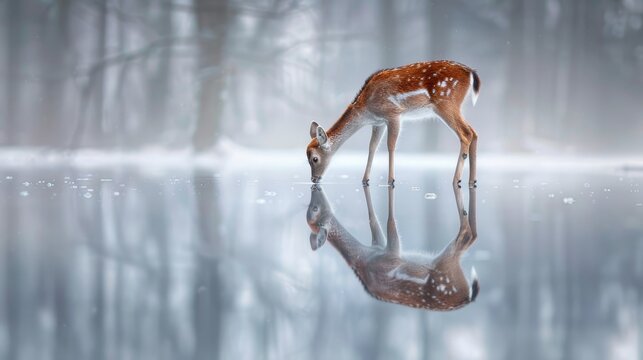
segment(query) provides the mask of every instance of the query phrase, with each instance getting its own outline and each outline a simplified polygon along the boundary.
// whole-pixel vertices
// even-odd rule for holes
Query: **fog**
[[[0,99],[0,145],[57,149],[95,148],[108,149],[137,149],[145,147],[215,150],[222,140],[257,149],[302,148],[307,142],[308,127],[312,119],[327,127],[338,118],[370,73],[383,68],[432,59],[454,59],[477,70],[483,82],[477,107],[466,106],[465,115],[480,134],[480,151],[561,154],[640,154],[642,126],[640,99],[643,92],[643,3],[639,0],[622,1],[442,1],[312,1],[290,0],[256,1],[177,1],[67,0],[32,1],[6,0],[0,5]],[[403,152],[453,151],[458,141],[441,122],[409,124],[399,144]],[[365,149],[366,133],[348,142],[351,149]]]
[[[0,0],[0,359],[246,359],[643,359],[643,201],[642,184],[643,1],[481,0],[477,1],[201,0]],[[477,70],[482,84],[475,108],[467,100],[462,112],[478,133],[478,188],[453,189],[452,180],[459,144],[452,131],[439,121],[405,123],[397,146],[395,188],[388,186],[386,148],[376,154],[369,188],[361,187],[370,130],[358,131],[335,156],[320,185],[334,226],[355,244],[371,245],[374,213],[386,229],[395,222],[402,254],[427,258],[466,236],[468,246],[448,271],[461,267],[468,285],[467,304],[454,311],[415,308],[398,303],[399,292],[375,294],[364,269],[353,265],[334,233],[324,246],[317,234],[327,223],[310,220],[310,209],[316,206],[310,168],[304,153],[313,119],[327,129],[342,113],[371,73],[380,69],[434,59],[452,59]],[[473,266],[479,278],[479,293],[473,294]]]

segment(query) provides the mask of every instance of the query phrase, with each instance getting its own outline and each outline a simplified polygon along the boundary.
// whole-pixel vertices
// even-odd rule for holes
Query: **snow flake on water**
[[[13,178],[13,176],[6,176],[5,179],[10,180],[14,179]]]
[[[260,205],[262,205],[266,203],[266,200],[262,198],[260,198],[256,200],[256,203]]]
[[[49,188],[53,187],[55,185],[53,183],[49,182],[48,182],[46,186]]]
[[[21,184],[26,187],[30,186],[30,182],[26,181]]]
[[[277,196],[277,193],[274,191],[264,191],[264,196],[269,197],[273,197]]]
[[[569,204],[570,205],[575,203],[575,199],[572,197],[567,197],[563,198],[563,200],[564,205],[565,204]]]
[[[115,196],[120,196],[120,192],[118,191],[114,191],[113,194]]]
[[[24,197],[29,196],[29,192],[25,190],[23,191],[22,191],[18,194],[20,194],[20,196]]]
[[[412,186],[411,189],[411,191],[419,191],[420,189],[420,187],[416,186]]]
[[[93,196],[91,192],[87,191],[89,192],[85,192],[83,195],[83,197],[87,199],[92,198],[92,196]]]
[[[428,200],[433,200],[437,199],[437,194],[435,193],[431,193],[429,192],[424,194],[424,198]]]
[[[551,198],[555,198],[555,194],[551,193],[547,195],[549,196],[547,197]]]

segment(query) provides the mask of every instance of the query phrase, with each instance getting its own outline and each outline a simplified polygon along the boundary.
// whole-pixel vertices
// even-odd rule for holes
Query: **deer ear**
[[[314,120],[311,124],[310,129],[310,134],[311,138],[315,138],[317,135],[317,129],[319,126]]]
[[[328,234],[327,230],[325,228],[321,227],[320,226],[318,234],[311,233],[310,237],[310,241],[311,249],[314,251],[321,247],[326,241]]]
[[[316,136],[320,146],[323,146],[327,144],[328,138],[327,134],[324,129],[320,126],[319,125],[316,129]]]

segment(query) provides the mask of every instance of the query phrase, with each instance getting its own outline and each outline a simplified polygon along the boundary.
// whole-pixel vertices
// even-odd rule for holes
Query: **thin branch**
[[[275,10],[276,9],[263,8],[240,5],[232,5],[210,4],[206,6],[201,5],[177,3],[172,1],[167,1],[161,2],[161,6],[167,7],[168,9],[178,11],[184,11],[194,13],[198,13],[219,12],[224,11],[234,15],[244,14],[256,16],[279,17],[295,11],[296,10],[303,10],[304,8],[299,6],[301,1],[297,0],[291,0],[283,8]]]

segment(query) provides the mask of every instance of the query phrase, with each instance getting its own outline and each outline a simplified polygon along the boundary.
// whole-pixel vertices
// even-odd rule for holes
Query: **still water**
[[[643,180],[640,175],[622,172],[544,173],[481,169],[478,189],[454,191],[450,185],[451,169],[400,170],[395,191],[384,186],[384,173],[375,176],[368,191],[361,187],[361,168],[329,175],[321,189],[311,189],[306,168],[286,168],[269,172],[179,169],[153,170],[130,167],[87,169],[60,166],[0,170],[0,359],[643,359]],[[406,285],[437,280],[436,264],[424,260],[466,242],[448,264],[453,287],[423,288],[423,298],[403,299]],[[358,248],[384,252],[394,247],[399,262],[360,268],[338,241],[340,234]],[[426,304],[434,296],[454,306],[405,306]],[[476,270],[480,291],[474,290],[471,268]],[[420,271],[415,263],[429,263]]]

